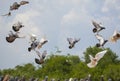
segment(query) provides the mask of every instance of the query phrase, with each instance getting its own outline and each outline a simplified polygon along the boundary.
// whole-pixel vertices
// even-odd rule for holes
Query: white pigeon
[[[96,23],[98,22],[92,21],[92,25],[93,24],[95,28],[93,28],[93,32],[96,33],[97,32],[98,34],[101,30],[105,29],[105,26],[104,28],[100,22],[100,24]]]
[[[115,30],[112,36],[111,38],[110,36],[110,42],[117,42],[118,39],[120,39],[120,32],[119,32],[116,30]]]
[[[93,68],[97,65],[99,60],[104,56],[107,51],[108,50],[103,50],[105,51],[98,52],[95,56],[94,58],[92,55],[89,55],[91,62],[86,65],[90,68]]]
[[[103,47],[106,42],[108,42],[108,40],[105,40],[101,35],[97,34],[95,35],[96,37],[99,41],[100,42],[96,44],[96,47]]]
[[[37,47],[39,49],[46,43],[49,41],[44,37],[42,38],[41,39]]]

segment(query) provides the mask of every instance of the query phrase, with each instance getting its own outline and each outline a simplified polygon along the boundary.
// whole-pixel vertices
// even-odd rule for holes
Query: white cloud
[[[120,4],[119,6],[120,1],[118,0],[105,0],[104,4],[101,10],[103,12],[107,12],[113,9],[120,10]]]
[[[72,10],[68,12],[68,13],[63,16],[62,20],[62,24],[67,23],[73,22],[79,20],[80,17],[79,14],[72,9]]]

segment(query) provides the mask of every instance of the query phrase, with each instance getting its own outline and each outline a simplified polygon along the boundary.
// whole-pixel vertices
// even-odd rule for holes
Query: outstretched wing
[[[41,58],[41,53],[39,51],[35,50],[36,54]]]
[[[70,44],[71,44],[75,41],[71,38],[67,38],[67,40],[69,43]]]
[[[75,43],[79,42],[80,41],[80,37],[79,39],[75,39],[74,42]]]
[[[97,34],[95,35],[98,40],[99,40],[100,44],[103,44],[104,43],[104,39],[101,35]]]
[[[116,36],[117,32],[117,30],[115,30],[112,36]]]
[[[95,28],[99,28],[99,24],[97,22],[93,21],[92,20],[92,24],[93,24]]]
[[[105,51],[98,52],[95,56],[95,57],[97,60],[98,61],[104,56],[107,51],[108,50],[103,50]]]
[[[46,57],[47,53],[46,49],[42,54],[42,58],[44,59]]]
[[[27,1],[22,1],[21,0],[20,5],[24,5],[30,3]]]
[[[89,55],[90,60],[92,61],[94,57],[91,55]]]

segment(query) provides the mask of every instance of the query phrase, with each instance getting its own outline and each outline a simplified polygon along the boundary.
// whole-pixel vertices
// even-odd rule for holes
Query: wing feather
[[[107,51],[108,50],[103,50],[105,51],[98,52],[95,56],[95,57],[97,60],[98,61],[104,56]]]

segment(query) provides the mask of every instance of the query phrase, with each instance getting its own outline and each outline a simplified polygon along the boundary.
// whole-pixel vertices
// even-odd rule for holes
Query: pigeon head
[[[98,42],[96,45],[96,47],[100,47],[101,46]]]
[[[95,28],[93,28],[93,32],[96,33],[97,31],[97,29]]]
[[[69,49],[72,49],[73,46],[72,47],[70,44]]]
[[[30,46],[28,49],[29,53],[30,52],[32,48]]]
[[[116,37],[120,37],[120,34],[116,34]]]

